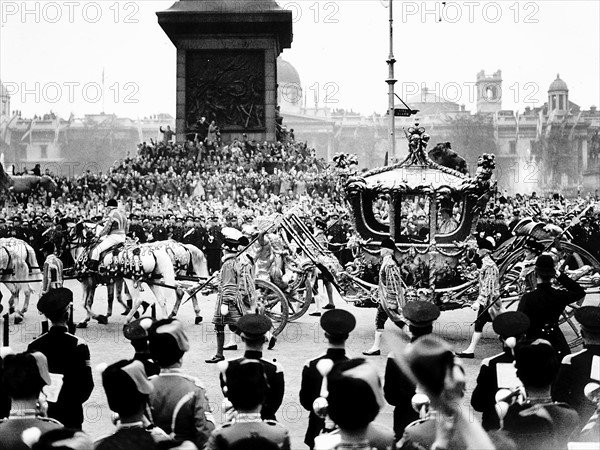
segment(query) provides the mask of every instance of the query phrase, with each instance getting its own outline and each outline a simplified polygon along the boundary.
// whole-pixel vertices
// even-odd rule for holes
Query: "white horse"
[[[146,298],[142,299],[140,293],[144,291],[142,284],[147,284],[155,296],[164,318],[168,316],[166,305],[168,299],[175,305],[178,296],[183,294],[176,288],[175,279],[175,271],[170,257],[165,249],[153,248],[132,244],[107,253],[101,258],[98,271],[101,275],[84,271],[80,272],[79,279],[82,284],[84,305],[88,316],[76,326],[84,329],[92,318],[102,324],[108,323],[107,316],[95,314],[92,310],[93,299],[96,287],[102,281],[108,282],[122,278],[127,286],[132,297],[132,306],[125,321],[130,322],[138,309]],[[83,267],[89,248],[86,242],[85,229],[81,227],[75,231],[76,241],[71,247],[72,255],[77,267]]]
[[[34,249],[24,241],[14,238],[0,238],[0,282],[3,282],[11,294],[9,301],[9,311],[16,313],[15,320],[15,324],[21,323],[25,314],[28,309],[31,294],[35,292],[31,284],[41,279],[41,270],[38,264]],[[24,302],[22,308],[19,309],[20,295],[22,291],[24,294]]]
[[[175,269],[176,275],[182,277],[192,277],[202,279],[208,279],[208,271],[206,258],[203,252],[195,246],[191,244],[183,244],[173,240],[168,240],[145,244],[141,246],[149,246],[150,248],[165,249],[171,258]],[[195,314],[195,324],[202,323],[201,311],[195,293],[191,298]],[[170,317],[176,316],[181,305],[183,297],[179,294]]]

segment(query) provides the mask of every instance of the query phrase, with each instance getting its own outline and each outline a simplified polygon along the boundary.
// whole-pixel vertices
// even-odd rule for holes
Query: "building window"
[[[559,109],[562,110],[564,109],[564,95],[559,95]]]
[[[40,146],[41,150],[41,153],[40,158],[42,159],[46,159],[48,158],[47,153],[47,145],[42,145]]]
[[[551,109],[554,110],[555,110],[557,106],[557,102],[556,95],[553,95],[551,98],[552,103],[551,105]]]
[[[513,155],[516,154],[516,141],[512,140],[510,141],[509,142],[509,153]]]

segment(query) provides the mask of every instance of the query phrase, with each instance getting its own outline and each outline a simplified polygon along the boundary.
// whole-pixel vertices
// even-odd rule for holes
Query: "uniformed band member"
[[[152,359],[161,367],[160,375],[150,378],[154,389],[150,395],[150,401],[152,416],[156,425],[179,442],[190,440],[199,448],[203,448],[211,431],[215,428],[215,421],[203,386],[200,380],[194,377],[184,374],[181,369],[184,355],[189,349],[188,339],[183,329],[181,322],[175,319],[164,319],[156,322],[149,328],[149,347]]]
[[[553,258],[547,254],[543,254],[537,258],[535,268],[537,279],[537,287],[534,291],[524,294],[520,301],[517,309],[529,317],[531,324],[526,335],[527,339],[534,340],[540,338],[549,341],[557,352],[559,361],[571,352],[565,337],[560,328],[558,322],[567,305],[581,300],[585,295],[585,291],[578,283],[562,272],[555,278],[565,289],[555,289],[550,282],[557,275]]]
[[[30,448],[22,441],[22,432],[34,426],[42,432],[63,427],[61,423],[51,418],[46,417],[45,405],[39,403],[39,398],[43,387],[51,383],[46,356],[40,353],[31,353],[9,354],[4,358],[4,373],[0,383],[5,387],[12,402],[12,406],[8,418],[0,421],[0,448],[20,450]]]
[[[81,429],[83,421],[83,404],[90,396],[94,386],[90,363],[90,352],[86,343],[68,332],[69,307],[73,299],[73,292],[66,288],[56,288],[41,297],[37,305],[38,310],[44,314],[51,323],[51,329],[28,345],[28,351],[33,352],[38,351],[44,354],[47,359],[50,373],[63,376],[62,383],[56,402],[50,402],[48,408],[48,416],[57,420],[68,428]]]
[[[380,346],[385,324],[389,317],[381,303],[385,303],[388,309],[401,315],[404,304],[404,296],[400,268],[394,257],[394,253],[396,249],[395,244],[391,238],[386,238],[382,240],[380,253],[382,260],[381,267],[379,273],[378,298],[379,303],[377,309],[375,321],[376,328],[373,346],[363,354],[368,356],[379,355],[381,354]],[[398,320],[393,323],[401,329],[405,326],[405,322]]]
[[[338,427],[335,431],[315,437],[315,450],[354,449],[391,449],[394,441],[393,431],[386,426],[373,422],[380,410],[384,405],[384,401],[380,378],[374,366],[361,357],[345,361],[341,361],[335,364],[327,376],[327,411],[330,418]]]
[[[248,314],[241,317],[238,322],[238,328],[246,348],[243,356],[238,358],[220,362],[219,364],[220,376],[220,382],[225,396],[227,396],[227,381],[224,375],[229,367],[241,364],[247,360],[254,360],[258,361],[262,364],[267,381],[268,386],[263,406],[261,410],[261,416],[263,420],[276,420],[275,414],[281,405],[283,400],[285,385],[283,369],[279,363],[269,361],[263,357],[263,348],[266,341],[266,335],[272,326],[271,320],[267,317],[261,314]]]
[[[41,294],[44,295],[52,289],[60,288],[63,287],[63,263],[55,254],[55,246],[53,242],[46,242],[43,246],[43,253],[45,257],[43,268],[43,277]]]
[[[346,354],[345,345],[350,333],[356,327],[356,318],[349,312],[342,309],[335,309],[324,312],[320,320],[320,326],[324,330],[326,338],[328,342],[328,347],[325,353],[306,362],[303,369],[301,383],[300,394],[300,402],[303,407],[310,412],[308,426],[304,441],[311,449],[314,448],[314,440],[323,430],[325,426],[325,420],[315,414],[313,407],[313,403],[320,395],[323,378],[317,368],[317,364],[324,359],[328,359],[335,363],[349,359]]]
[[[497,301],[500,297],[500,289],[499,270],[491,255],[495,247],[495,242],[493,238],[488,236],[484,238],[477,237],[478,253],[482,265],[479,272],[479,293],[477,299],[471,306],[473,310],[477,311],[477,316],[474,326],[474,332],[469,347],[461,353],[457,353],[457,357],[473,359],[475,349],[482,335],[483,329],[486,323],[493,321],[496,316],[504,312],[503,306],[501,301]]]
[[[556,381],[553,387],[553,398],[557,401],[567,403],[578,412],[581,426],[588,421],[596,409],[596,405],[586,397],[584,390],[587,384],[594,381],[600,383],[600,368],[600,306],[585,306],[575,310],[575,319],[581,324],[581,333],[584,343],[584,349],[577,353],[568,355],[563,358]]]
[[[499,354],[483,360],[481,366],[474,390],[471,397],[471,405],[477,411],[482,412],[482,425],[485,430],[495,430],[500,428],[500,422],[496,409],[496,394],[500,388],[512,389],[516,386],[499,386],[498,379],[498,366],[502,364],[513,366],[514,358],[514,347],[523,340],[525,333],[529,327],[530,321],[526,315],[517,311],[510,311],[499,315],[493,322],[493,329],[499,336],[503,346],[503,352]]]
[[[288,432],[285,427],[273,420],[263,420],[261,413],[269,389],[265,368],[260,361],[253,359],[244,359],[238,364],[229,364],[222,376],[227,388],[227,398],[236,412],[232,421],[226,423],[220,428],[213,431],[205,448],[207,450],[225,450],[237,445],[241,448],[252,448],[269,450],[270,448],[290,450],[291,446]]]
[[[126,324],[123,327],[123,336],[128,339],[135,350],[135,353],[132,359],[142,362],[145,371],[148,377],[160,374],[160,368],[157,363],[153,361],[149,350],[148,341],[148,331],[153,323],[152,319],[148,317],[143,317],[145,318],[138,319]]]
[[[238,239],[242,236],[239,231],[229,228],[223,230],[225,238],[222,247],[224,255],[220,272],[220,277],[219,290],[213,318],[213,323],[215,327],[217,343],[217,352],[212,358],[205,361],[207,363],[217,363],[224,360],[223,352],[225,344],[225,326],[228,325],[232,333],[236,331],[236,325],[244,310],[242,304],[242,300],[239,288],[239,272],[237,264],[236,256],[239,243]],[[231,233],[227,232],[231,229]]]
[[[419,413],[412,407],[412,399],[416,392],[416,385],[404,373],[396,362],[396,356],[393,352],[388,355],[384,378],[384,393],[386,401],[394,407],[394,418],[393,427],[396,439],[400,439],[406,426],[419,418]],[[403,309],[403,315],[412,334],[411,343],[422,336],[432,333],[435,320],[440,316],[440,310],[432,302],[417,300],[408,302]]]
[[[107,450],[128,448],[158,449],[157,443],[171,441],[170,437],[162,430],[152,424],[145,415],[149,395],[153,390],[153,386],[148,379],[142,362],[134,360],[121,360],[105,368],[102,372],[102,382],[110,410],[118,415],[117,429],[113,434],[99,439],[95,443],[95,450]]]

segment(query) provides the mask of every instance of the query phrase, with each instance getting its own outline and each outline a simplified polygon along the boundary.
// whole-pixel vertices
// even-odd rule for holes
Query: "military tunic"
[[[261,416],[263,420],[276,420],[275,415],[282,403],[284,394],[285,386],[283,367],[279,363],[269,361],[263,358],[262,352],[258,351],[251,351],[249,350],[245,352],[243,357],[229,360],[219,363],[220,369],[220,382],[222,390],[226,385],[226,381],[223,375],[229,365],[237,365],[247,359],[258,360],[262,365],[268,385],[263,406],[261,412]]]
[[[320,395],[323,378],[317,369],[317,365],[321,360],[328,359],[335,363],[349,359],[346,355],[345,349],[329,348],[326,353],[306,362],[303,369],[302,374],[300,393],[300,403],[309,413],[308,427],[305,436],[304,443],[313,449],[315,437],[319,435],[325,426],[325,421],[314,413],[313,408],[313,403]]]
[[[475,411],[482,412],[482,425],[485,430],[495,430],[500,428],[500,421],[495,409],[496,401],[495,396],[499,388],[497,380],[497,365],[501,363],[513,364],[514,359],[510,350],[504,352],[483,360],[473,393],[471,399],[471,404]]]
[[[88,346],[84,341],[69,333],[66,327],[58,326],[52,326],[49,331],[30,343],[28,347],[28,352],[38,351],[44,354],[48,361],[48,368],[50,373],[63,375],[63,384],[56,403],[49,403],[48,410],[48,416],[58,420],[66,427],[76,429],[81,429],[84,417],[82,405],[90,396],[94,386],[90,362],[90,354]]]
[[[394,419],[393,424],[393,428],[397,439],[400,439],[407,425],[419,418],[419,414],[412,408],[412,398],[416,392],[416,387],[413,382],[409,379],[399,367],[393,354],[390,354],[387,361],[384,378],[384,384],[383,389],[385,398],[388,403],[395,407],[393,415]]]
[[[584,391],[586,385],[592,381],[591,374],[594,357],[596,355],[595,363],[600,365],[600,345],[586,345],[584,349],[577,353],[565,356],[562,361],[557,378],[553,386],[553,400],[568,403],[572,408],[576,410],[580,417],[580,422],[582,427],[595,411],[595,404],[585,396]],[[596,367],[597,372],[600,367]]]
[[[36,427],[43,433],[55,429],[62,428],[62,424],[54,419],[45,417],[38,416],[35,411],[23,411],[18,414],[11,414],[8,419],[0,420],[0,449],[15,450],[29,450],[30,448],[22,441],[22,432],[30,428]]]
[[[200,450],[204,445],[214,427],[215,422],[205,389],[197,378],[184,374],[178,369],[162,369],[160,375],[149,378],[153,386],[153,391],[150,395],[149,401],[154,422],[157,426],[179,442],[187,440],[192,441]]]
[[[238,414],[235,420],[224,425],[212,433],[204,450],[226,450],[239,441],[255,438],[263,438],[274,443],[282,450],[290,450],[291,446],[288,432],[285,427],[272,420],[267,420],[263,421],[258,414]]]

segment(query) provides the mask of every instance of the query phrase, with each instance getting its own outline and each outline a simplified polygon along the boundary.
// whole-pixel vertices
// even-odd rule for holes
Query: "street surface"
[[[266,358],[278,361],[285,369],[286,392],[283,403],[277,415],[278,420],[289,429],[293,449],[304,449],[303,440],[309,413],[300,405],[298,396],[303,364],[309,359],[322,353],[326,347],[325,339],[317,318],[307,315],[288,325],[280,336],[274,350],[263,352]],[[94,369],[101,363],[112,363],[120,359],[132,358],[134,350],[121,333],[124,322],[123,309],[115,300],[114,312],[107,326],[92,321],[87,329],[78,329],[76,335],[89,344],[95,383],[94,391],[84,408],[85,419],[84,430],[94,438],[110,433],[114,429],[101,382],[100,374]],[[194,313],[190,302],[181,308],[178,318],[183,322],[190,341],[191,349],[184,357],[183,371],[201,379],[214,406],[216,420],[222,424],[221,403],[223,397],[219,386],[217,366],[203,362],[215,353],[216,339],[211,321],[216,295],[201,299],[201,305],[204,322],[200,325],[194,325]],[[457,352],[467,347],[473,329],[471,325],[476,313],[469,308],[459,310],[443,312],[434,327],[434,335],[449,342]],[[336,297],[336,305],[352,312],[357,317],[357,326],[348,340],[347,351],[352,357],[362,357],[361,352],[371,347],[374,330],[375,309],[357,308]],[[474,420],[479,415],[470,408],[470,398],[482,359],[501,352],[500,342],[488,323],[476,354],[476,360],[462,360],[467,376],[467,390],[463,406],[469,409]],[[11,317],[10,344],[15,352],[24,351],[29,343],[41,333],[41,318],[35,306],[38,296],[34,294],[23,324],[15,326]],[[408,337],[388,320],[384,336],[382,357],[366,357],[376,366],[383,378],[387,355],[390,351],[400,351],[409,341]],[[79,282],[70,279],[65,285],[74,291],[75,305],[75,322],[81,320],[85,313],[81,301],[82,292]],[[106,315],[106,288],[102,286],[97,290],[94,312]],[[393,407],[387,405],[376,420],[391,427]],[[243,343],[238,342],[238,351],[226,352],[226,357],[236,357],[242,354]],[[8,291],[2,285],[3,305],[7,308]],[[596,295],[587,299],[585,303],[599,304],[600,298]],[[147,288],[143,295],[152,295]],[[315,311],[313,305],[309,312]]]

